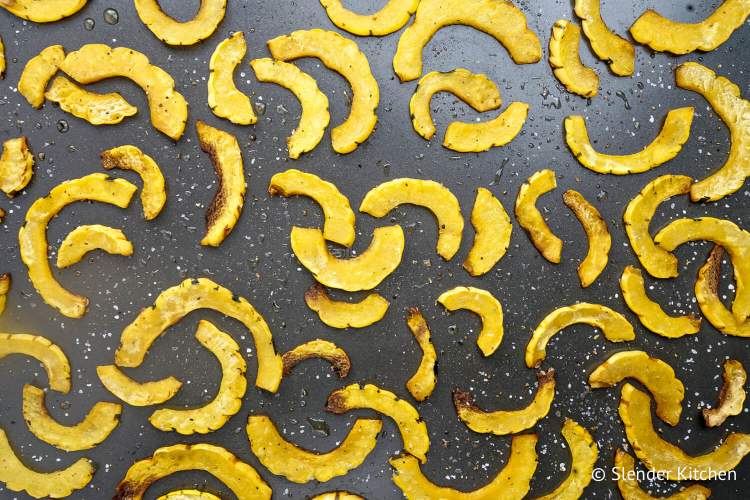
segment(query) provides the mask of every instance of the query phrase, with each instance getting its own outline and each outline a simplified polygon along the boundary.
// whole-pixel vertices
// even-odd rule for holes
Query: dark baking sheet
[[[73,367],[73,391],[68,395],[48,394],[48,406],[64,422],[77,422],[96,400],[115,400],[99,385],[94,366],[111,363],[121,330],[162,291],[188,277],[207,276],[250,300],[268,321],[280,352],[317,337],[333,340],[349,353],[354,365],[348,380],[338,381],[325,362],[306,362],[285,380],[276,396],[249,387],[242,411],[216,433],[186,437],[154,430],[146,419],[153,409],[125,408],[121,424],[101,446],[83,453],[65,454],[39,441],[25,428],[20,409],[22,383],[47,381],[38,364],[16,357],[2,360],[0,423],[25,462],[41,470],[52,470],[87,455],[100,466],[91,484],[73,497],[91,499],[109,498],[130,464],[166,444],[205,441],[223,445],[257,468],[279,498],[298,498],[335,489],[346,489],[372,499],[399,498],[387,460],[402,448],[397,430],[388,419],[376,449],[357,470],[324,484],[295,485],[266,471],[250,453],[243,427],[248,413],[267,412],[293,443],[324,452],[344,438],[357,414],[334,416],[323,411],[328,392],[350,382],[373,382],[411,400],[403,385],[419,363],[419,350],[405,324],[405,307],[418,306],[427,317],[439,355],[439,383],[429,401],[416,405],[429,428],[432,446],[424,472],[436,482],[468,490],[485,484],[506,460],[510,438],[473,434],[457,420],[449,395],[453,387],[471,388],[486,409],[524,406],[535,390],[534,371],[523,367],[523,350],[531,331],[551,309],[583,300],[602,303],[625,313],[637,329],[637,340],[624,346],[608,343],[588,327],[571,327],[552,343],[546,365],[558,369],[557,395],[550,414],[536,428],[540,461],[529,496],[548,493],[567,474],[569,458],[558,430],[568,415],[592,431],[600,447],[599,467],[611,467],[615,448],[625,443],[617,408],[619,389],[589,391],[585,379],[591,368],[617,350],[638,347],[669,362],[686,385],[683,420],[676,430],[659,424],[664,436],[693,454],[709,449],[730,431],[750,431],[748,411],[715,430],[705,430],[698,409],[716,401],[723,359],[749,360],[746,340],[723,336],[706,324],[698,335],[669,341],[644,330],[622,302],[617,281],[625,264],[637,262],[624,234],[621,218],[625,204],[650,180],[665,173],[681,173],[700,178],[724,162],[729,146],[726,128],[699,95],[674,88],[673,70],[680,61],[698,60],[733,80],[750,98],[749,24],[715,52],[676,58],[638,48],[635,77],[615,78],[584,44],[582,55],[602,76],[601,94],[589,102],[563,91],[546,63],[517,67],[496,41],[466,26],[441,30],[425,51],[425,71],[462,67],[487,74],[499,84],[505,103],[520,99],[532,105],[523,133],[509,145],[483,154],[455,154],[439,146],[445,126],[452,118],[474,119],[475,113],[450,95],[438,95],[432,103],[440,132],[430,144],[412,131],[407,104],[417,82],[400,84],[390,67],[398,36],[355,39],[368,57],[381,89],[378,130],[356,152],[343,157],[332,152],[329,132],[319,147],[296,162],[286,160],[285,138],[298,120],[299,108],[293,96],[277,86],[257,83],[246,61],[237,77],[238,85],[266,107],[255,127],[238,127],[212,116],[206,104],[207,61],[217,43],[234,30],[246,31],[250,58],[268,56],[264,41],[299,28],[335,29],[316,0],[231,2],[218,32],[206,42],[187,48],[166,48],[141,24],[130,2],[94,1],[74,17],[48,25],[34,25],[0,11],[0,33],[5,41],[9,71],[0,85],[0,140],[25,134],[39,159],[34,180],[24,194],[0,204],[9,214],[0,229],[0,272],[11,271],[15,280],[0,330],[46,335],[64,349]],[[319,225],[320,211],[307,199],[269,199],[266,190],[270,176],[289,167],[311,171],[335,183],[356,207],[366,191],[384,180],[405,176],[440,180],[458,196],[468,223],[461,252],[448,264],[434,253],[436,227],[429,213],[419,208],[400,208],[391,215],[408,233],[403,264],[378,290],[393,304],[384,320],[364,330],[338,331],[325,327],[303,303],[303,292],[313,281],[290,252],[288,237],[291,225]],[[66,319],[44,304],[29,282],[18,255],[17,232],[28,206],[62,181],[102,170],[97,156],[103,149],[132,142],[156,159],[167,176],[170,200],[156,222],[143,222],[137,200],[125,211],[102,205],[76,204],[50,225],[48,238],[53,249],[78,224],[96,222],[123,228],[136,247],[130,259],[95,254],[70,270],[56,272],[65,286],[91,297],[90,311],[82,320]],[[186,136],[176,144],[150,127],[144,94],[129,81],[104,81],[93,88],[121,91],[141,112],[115,127],[93,127],[48,104],[40,112],[31,108],[15,90],[24,63],[46,46],[59,42],[71,51],[90,41],[139,49],[172,74],[191,106]],[[552,229],[565,240],[563,263],[554,267],[543,260],[516,224],[509,252],[492,273],[476,280],[460,269],[473,237],[468,221],[476,187],[489,186],[511,212],[519,184],[542,167],[556,170],[560,189],[540,200]],[[585,114],[596,147],[615,153],[634,151],[652,140],[669,108],[692,105],[697,109],[690,140],[676,159],[646,174],[624,177],[596,175],[577,164],[562,140],[561,121],[569,114]],[[198,149],[193,125],[198,118],[236,134],[242,146],[249,182],[245,211],[233,233],[218,250],[200,247],[204,213],[217,185],[209,159]],[[187,383],[170,405],[194,405],[211,398],[220,378],[216,361],[192,338],[198,318],[209,318],[251,349],[251,342],[243,326],[203,311],[188,317],[157,341],[136,376],[145,380],[172,373]],[[455,285],[477,285],[491,290],[504,303],[506,336],[501,347],[490,359],[483,359],[474,344],[479,322],[467,312],[447,315],[434,299]],[[583,230],[561,200],[563,190],[577,188],[603,212],[614,237],[609,267],[590,289],[581,290],[575,270],[587,247]],[[710,248],[706,243],[678,249],[683,269],[678,280],[656,283],[652,294],[673,312],[698,312],[691,289],[695,273]],[[605,2],[604,18],[621,35],[644,8],[653,7],[676,20],[699,21],[720,2],[649,2]],[[750,228],[750,193],[747,186],[734,195],[711,205],[691,205],[683,196],[661,206],[654,226],[684,215],[725,217]],[[545,48],[555,19],[573,16],[568,0],[518,1]],[[300,62],[330,97],[333,125],[348,114],[348,85],[313,59]],[[233,498],[215,479],[203,473],[181,473],[159,482],[149,492],[150,499],[175,488],[196,485]],[[709,483],[715,499],[741,498],[750,490],[750,461],[738,466],[736,480]],[[358,216],[356,250],[367,248],[373,228],[388,222]],[[616,486],[610,479],[589,485],[585,498],[617,498]],[[183,19],[191,17],[199,2],[161,1],[167,11]],[[102,16],[106,8],[116,8],[120,22],[110,26]],[[651,485],[660,494],[676,490],[672,483]],[[250,355],[248,380],[255,380],[255,359]],[[346,3],[360,9],[375,8],[360,0]],[[1,488],[2,498],[27,498]],[[57,129],[61,119],[69,125],[65,134]],[[95,20],[93,31],[83,27],[88,18]],[[139,183],[133,174],[116,173]],[[727,264],[724,283],[732,277]]]

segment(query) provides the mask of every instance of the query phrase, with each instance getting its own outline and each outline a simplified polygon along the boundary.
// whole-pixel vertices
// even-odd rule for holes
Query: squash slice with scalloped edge
[[[520,132],[527,118],[529,105],[523,102],[511,102],[508,107],[493,119],[477,123],[456,121],[449,124],[444,137],[443,146],[453,151],[460,152],[472,152],[477,153],[487,151],[494,147],[501,147],[511,142]]]
[[[7,296],[10,290],[12,279],[10,273],[4,273],[0,275],[0,315],[2,315],[5,309],[7,300]]]
[[[515,205],[515,214],[519,224],[527,233],[532,243],[546,260],[552,263],[560,263],[563,243],[561,239],[554,235],[536,206],[537,201],[539,197],[557,187],[555,171],[545,169],[535,173],[524,182],[518,192]]]
[[[560,18],[552,27],[552,33],[549,43],[549,62],[555,76],[565,87],[569,92],[577,94],[583,97],[590,98],[597,95],[600,81],[596,71],[584,65],[579,57],[580,37],[581,29],[574,23]]]
[[[210,73],[207,86],[208,90],[208,105],[214,115],[227,119],[233,123],[243,125],[255,124],[257,120],[250,98],[239,90],[236,86],[233,79],[234,72],[246,54],[247,46],[243,31],[238,31],[217,45],[209,61],[209,69]]]
[[[739,321],[732,312],[724,304],[719,295],[719,287],[721,276],[721,268],[724,251],[723,246],[715,245],[703,266],[699,269],[694,288],[696,298],[702,313],[712,326],[726,335],[741,337],[750,337],[750,320]]]
[[[180,381],[173,377],[169,377],[151,382],[138,382],[125,375],[116,365],[101,365],[96,368],[98,376],[103,386],[112,394],[129,405],[139,407],[160,404],[169,400],[178,392],[182,385]]]
[[[406,383],[407,389],[414,399],[421,402],[428,398],[434,390],[436,383],[436,374],[437,354],[431,340],[430,332],[427,323],[418,308],[409,308],[407,318],[407,324],[422,351],[422,355],[420,363],[415,373],[409,379]]]
[[[699,484],[694,484],[682,489],[671,495],[663,497],[654,497],[642,489],[638,483],[635,465],[635,461],[631,455],[622,449],[618,448],[615,455],[614,465],[618,472],[618,476],[617,480],[618,488],[624,500],[705,500],[711,495],[711,490]]]
[[[539,497],[538,500],[575,500],[582,497],[585,489],[592,480],[592,473],[598,457],[598,447],[590,433],[582,426],[570,418],[566,418],[561,431],[569,449],[571,457],[570,472],[558,487],[549,494]]]
[[[65,394],[69,392],[71,387],[71,372],[68,358],[60,348],[45,337],[27,334],[18,334],[0,333],[0,360],[9,355],[18,354],[31,357],[40,362],[46,371],[49,387],[53,390]]]
[[[346,352],[335,344],[326,340],[316,339],[299,345],[283,354],[282,359],[284,376],[288,376],[296,365],[308,359],[323,359],[329,361],[340,379],[347,377],[351,366],[351,362]]]
[[[713,408],[703,408],[702,413],[707,427],[716,427],[722,425],[729,416],[735,416],[742,413],[746,396],[744,386],[747,380],[747,375],[742,363],[737,360],[729,359],[723,363],[723,384],[719,394],[719,398],[718,405]]]
[[[82,88],[63,76],[56,76],[43,96],[48,100],[58,104],[62,110],[93,125],[111,125],[120,123],[127,117],[135,115],[139,109],[133,106],[118,93],[95,93]]]
[[[505,254],[509,246],[512,232],[512,223],[502,203],[487,188],[479,187],[476,196],[471,215],[471,222],[475,232],[474,242],[463,264],[464,268],[473,276],[480,276],[490,271]]]
[[[37,23],[48,23],[57,21],[73,15],[86,6],[88,0],[3,0],[0,4],[0,6],[16,16]]]
[[[331,492],[319,494],[309,500],[365,500],[364,498],[358,495],[344,491],[334,491],[336,492]]]
[[[384,36],[399,30],[408,22],[411,16],[417,9],[420,0],[388,0],[380,10],[371,14],[358,14],[346,8],[341,0],[320,0],[320,4],[324,7],[329,18],[338,28],[359,36]]]
[[[587,287],[594,283],[598,277],[604,270],[608,262],[611,245],[611,236],[606,222],[598,210],[577,191],[570,189],[563,194],[564,204],[570,208],[583,227],[588,239],[588,250],[587,254],[578,267],[578,273],[582,288]]]
[[[104,151],[100,155],[102,166],[108,170],[114,169],[131,170],[138,174],[142,178],[143,186],[140,197],[145,220],[153,220],[158,216],[166,203],[167,196],[164,177],[158,164],[148,155],[142,152],[138,147],[131,145],[124,145]]]
[[[81,261],[87,253],[97,250],[102,250],[111,255],[129,256],[133,254],[133,246],[121,230],[101,225],[81,225],[66,235],[58,250],[56,266],[60,269],[67,268]]]
[[[306,304],[311,310],[315,311],[322,322],[333,328],[363,328],[379,321],[384,317],[390,305],[388,301],[377,293],[372,293],[359,302],[350,302],[335,300],[328,295],[323,285],[315,283],[306,291],[304,296]]]
[[[201,0],[199,9],[196,14],[191,20],[183,22],[177,21],[162,10],[157,0],[135,0],[134,3],[136,11],[140,19],[146,26],[158,39],[167,44],[181,46],[195,44],[211,36],[224,18],[227,0]]]
[[[0,188],[7,196],[12,197],[26,187],[32,179],[35,160],[33,155],[28,146],[26,137],[22,136],[4,141],[2,151],[0,158]]]
[[[45,96],[45,90],[48,83],[56,73],[65,58],[65,52],[62,45],[53,45],[45,48],[27,62],[19,79],[18,86],[18,91],[29,103],[33,107],[38,109],[44,104]],[[5,5],[0,2],[0,6]]]
[[[502,342],[504,332],[503,321],[503,311],[501,303],[488,291],[479,288],[459,286],[442,293],[436,301],[450,311],[466,310],[478,315],[482,323],[482,328],[477,338],[477,345],[485,357],[492,355]]]
[[[191,490],[184,489],[182,490],[175,490],[159,497],[157,500],[221,500],[221,498],[209,492],[191,489]]]
[[[584,33],[588,39],[594,52],[600,60],[605,61],[609,66],[612,72],[619,76],[630,76],[634,73],[635,59],[635,49],[629,41],[612,32],[602,19],[600,11],[600,0],[574,0],[574,11],[581,20]]]

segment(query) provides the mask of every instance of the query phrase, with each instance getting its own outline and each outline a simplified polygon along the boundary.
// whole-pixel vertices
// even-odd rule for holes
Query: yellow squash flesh
[[[155,36],[168,45],[182,46],[195,44],[211,36],[224,18],[226,9],[226,0],[201,0],[199,10],[191,20],[183,22],[178,21],[168,15],[161,10],[158,0],[134,0],[135,9],[141,20]]]
[[[233,77],[236,69],[246,54],[247,46],[243,32],[239,31],[217,45],[209,61],[208,98],[208,104],[213,113],[219,117],[228,119],[232,123],[243,125],[248,125],[257,123],[257,117],[254,111],[249,97],[243,93],[236,87]]]
[[[696,298],[701,311],[707,320],[718,330],[727,335],[741,337],[750,337],[750,322],[747,318],[738,320],[733,313],[724,304],[719,294],[719,289],[721,274],[721,265],[725,250],[719,245],[715,245],[705,263],[699,270],[694,288]]]
[[[19,354],[33,358],[41,363],[46,372],[50,389],[65,394],[69,392],[71,387],[71,377],[69,361],[63,351],[55,344],[44,337],[27,334],[18,334],[0,333],[0,360],[9,355]]]
[[[510,244],[510,239],[512,231],[512,223],[502,203],[487,188],[479,187],[476,196],[471,216],[471,222],[475,232],[475,236],[473,244],[463,266],[471,276],[480,276],[490,271],[505,254]]]
[[[59,45],[53,45],[44,49],[36,56],[30,59],[26,64],[19,80],[18,86],[18,90],[34,108],[39,108],[43,105],[45,98],[44,94],[47,84],[57,71],[65,58],[65,54],[63,46]],[[0,6],[4,5],[0,2]]]
[[[566,88],[570,92],[588,98],[594,97],[598,93],[599,83],[599,78],[595,70],[584,65],[579,57],[580,36],[581,30],[577,25],[566,20],[562,19],[555,22],[552,28],[552,33],[549,44],[549,62],[555,76]]]
[[[635,461],[630,454],[621,449],[617,449],[615,456],[614,465],[617,471],[618,476],[617,481],[619,490],[624,500],[705,500],[711,495],[711,490],[701,485],[697,484],[686,487],[671,495],[664,497],[654,497],[642,489],[638,483],[637,474],[635,467]]]
[[[336,26],[350,33],[361,36],[383,36],[398,31],[408,22],[411,16],[417,9],[420,0],[388,0],[379,11],[369,14],[358,14],[346,8],[341,0],[320,0],[321,5],[325,8],[327,15]]]
[[[708,427],[716,427],[722,425],[729,416],[733,416],[740,415],[744,408],[744,404],[746,397],[744,386],[747,380],[747,375],[742,363],[737,360],[729,359],[723,363],[723,385],[720,391],[718,405],[714,408],[704,408],[702,412],[705,422]]]
[[[39,23],[47,23],[54,22],[73,15],[82,9],[87,4],[87,0],[3,0],[0,4],[1,7],[20,18]]]
[[[284,376],[288,376],[296,365],[308,359],[323,359],[329,361],[340,379],[341,378],[346,378],[351,367],[351,362],[346,352],[335,344],[326,340],[316,339],[299,345],[283,354],[282,359]]]
[[[477,123],[454,121],[447,128],[442,146],[453,151],[460,152],[483,152],[495,147],[501,147],[512,141],[520,132],[526,120],[528,113],[528,104],[521,102],[511,102],[508,107],[495,118],[487,121]]]
[[[407,324],[418,344],[422,352],[422,356],[418,369],[406,384],[407,389],[414,398],[416,400],[421,402],[428,398],[434,390],[437,380],[436,372],[437,356],[434,345],[432,344],[430,332],[425,319],[417,308],[410,308],[407,318]]]
[[[103,386],[114,395],[129,405],[139,407],[160,404],[169,400],[178,392],[182,385],[180,381],[173,377],[168,377],[154,382],[137,382],[126,375],[117,367],[113,365],[103,365],[97,367],[97,374]]]
[[[113,169],[132,170],[142,178],[143,186],[140,197],[143,209],[143,215],[146,220],[153,220],[158,216],[166,203],[167,196],[164,177],[158,164],[149,156],[133,145],[124,145],[102,152],[100,156],[103,167],[108,170]]]
[[[5,309],[7,300],[7,296],[10,290],[12,279],[10,273],[4,273],[0,275],[0,316],[2,315]]]
[[[445,292],[438,297],[437,302],[441,304],[449,311],[466,310],[478,315],[482,323],[482,328],[477,338],[477,345],[485,357],[492,355],[501,344],[504,332],[503,321],[503,311],[501,303],[488,291],[479,288],[459,286]]]
[[[582,287],[587,287],[594,283],[598,277],[604,270],[607,264],[611,247],[611,236],[606,222],[597,209],[578,192],[574,190],[567,190],[563,195],[563,200],[565,204],[575,215],[583,227],[588,239],[588,250],[587,254],[578,267],[578,274]]]
[[[112,255],[129,256],[133,254],[133,246],[121,230],[101,225],[83,225],[77,227],[66,236],[58,250],[56,266],[60,269],[67,268],[81,261],[87,253],[97,250],[102,250]]]
[[[539,498],[538,500],[576,500],[582,497],[585,489],[592,479],[592,473],[598,457],[598,447],[590,433],[584,427],[567,417],[561,431],[569,448],[571,457],[570,472],[558,487],[550,493]]]
[[[308,307],[317,313],[321,321],[332,328],[363,328],[379,321],[384,317],[389,307],[389,302],[379,294],[373,292],[359,302],[349,302],[334,300],[329,297],[324,287],[317,282],[305,292],[305,301]]]
[[[554,235],[546,223],[541,213],[536,206],[537,201],[539,197],[557,187],[555,172],[548,169],[544,169],[533,174],[521,187],[516,198],[515,213],[518,223],[527,233],[532,243],[544,258],[553,263],[560,263],[563,243],[561,239]]]
[[[574,9],[576,14],[582,21],[582,28],[591,45],[592,49],[600,60],[607,62],[612,72],[619,76],[630,76],[634,73],[635,57],[635,49],[630,42],[614,33],[609,29],[601,17],[600,8],[600,0],[574,0]]]
[[[0,188],[7,196],[12,197],[26,187],[32,179],[35,160],[33,155],[28,146],[26,137],[22,136],[4,141],[2,151],[0,158]]]
[[[109,125],[121,123],[124,118],[135,115],[139,111],[118,93],[110,93],[102,94],[91,92],[79,86],[62,76],[58,76],[53,80],[49,89],[44,93],[44,97],[48,100],[59,104],[60,108],[76,117],[84,120],[93,125]]]

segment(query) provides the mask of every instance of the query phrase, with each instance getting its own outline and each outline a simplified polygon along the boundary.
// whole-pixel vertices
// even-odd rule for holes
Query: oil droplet
[[[85,31],[90,31],[94,29],[95,25],[95,23],[94,19],[90,18],[86,18],[83,23]]]
[[[61,133],[66,133],[69,129],[69,125],[67,121],[65,120],[59,120],[57,123],[57,130]]]
[[[119,14],[115,9],[111,8],[107,8],[103,14],[104,21],[108,24],[112,25],[116,25],[119,21]]]

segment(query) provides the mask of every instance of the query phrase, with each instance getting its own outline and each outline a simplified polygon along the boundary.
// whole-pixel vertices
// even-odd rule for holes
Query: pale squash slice
[[[536,206],[537,201],[539,197],[557,187],[555,172],[548,169],[544,169],[535,173],[524,182],[518,192],[515,205],[515,214],[519,224],[527,233],[532,243],[544,258],[553,263],[559,263],[561,259],[563,241],[554,235]]]
[[[167,196],[164,177],[158,164],[149,156],[133,145],[124,145],[102,152],[100,156],[103,167],[108,170],[113,169],[132,170],[142,178],[143,186],[140,197],[143,209],[143,215],[146,220],[153,220],[158,216],[166,203]]]
[[[234,72],[246,54],[247,48],[244,33],[240,31],[235,33],[217,45],[209,61],[208,100],[208,104],[211,110],[216,116],[227,119],[233,123],[243,125],[255,124],[257,120],[250,98],[239,90],[236,86],[233,79]]]
[[[79,262],[90,252],[97,250],[102,250],[112,255],[129,256],[133,254],[133,246],[121,230],[101,225],[82,225],[70,232],[64,239],[58,250],[57,261],[56,265],[60,270],[69,267]]]
[[[45,23],[54,22],[73,15],[82,9],[87,4],[87,0],[3,0],[0,4],[1,7],[20,18],[39,23]]]
[[[135,9],[141,20],[155,36],[168,45],[193,45],[211,36],[224,18],[226,9],[226,0],[201,0],[199,9],[193,19],[183,22],[178,21],[168,15],[161,10],[158,0],[134,0]]]
[[[472,152],[477,153],[487,151],[494,147],[501,147],[511,142],[520,132],[527,118],[529,106],[522,102],[511,102],[508,107],[493,119],[476,123],[455,121],[449,124],[444,137],[443,146],[453,151],[460,152]]]
[[[0,157],[0,188],[7,196],[12,197],[25,188],[30,182],[34,173],[33,169],[35,162],[33,153],[29,149],[26,137],[23,136],[7,140],[3,143],[2,154]]]
[[[154,382],[137,382],[126,375],[117,367],[112,365],[97,366],[97,374],[103,386],[115,396],[129,405],[139,407],[160,404],[169,400],[178,392],[182,385],[180,381],[173,377],[168,377]]]
[[[591,45],[592,49],[600,60],[607,62],[612,72],[619,76],[630,76],[634,73],[635,59],[635,49],[630,42],[614,33],[609,29],[601,17],[600,8],[600,0],[574,0],[574,7],[575,13],[582,21],[582,28]]]
[[[471,216],[471,222],[475,232],[474,242],[462,267],[473,276],[480,276],[490,271],[504,256],[509,246],[512,232],[512,223],[502,203],[487,188],[479,187],[476,196]]]
[[[19,79],[18,88],[19,93],[24,96],[31,106],[35,108],[39,108],[44,104],[45,96],[45,90],[49,81],[57,72],[65,57],[65,52],[63,46],[59,45],[53,45],[44,49],[36,56],[30,59],[26,64]],[[0,2],[0,6],[5,5]]]
[[[549,44],[549,62],[555,76],[566,88],[570,92],[588,98],[594,97],[598,93],[599,83],[599,77],[595,70],[584,65],[579,57],[580,35],[581,31],[578,25],[566,20],[562,19],[555,22],[552,28],[552,33]]]
[[[7,296],[10,290],[12,279],[10,273],[4,273],[0,275],[0,315],[2,315],[5,309],[7,300]]]
[[[322,285],[315,283],[305,293],[305,301],[308,307],[317,313],[321,321],[332,328],[363,328],[379,321],[384,317],[389,307],[389,302],[379,294],[373,292],[359,302],[345,302],[331,299]]]
[[[598,447],[590,433],[582,426],[570,418],[566,418],[561,432],[569,448],[571,457],[570,472],[558,487],[549,494],[542,496],[537,500],[575,500],[582,497],[585,489],[592,480],[592,473],[598,457]]]
[[[482,328],[477,338],[477,345],[485,357],[492,355],[502,342],[504,332],[503,321],[503,311],[501,303],[488,291],[479,288],[459,286],[445,292],[438,297],[437,302],[444,306],[448,311],[466,310],[478,315],[482,323]]]
[[[388,0],[380,10],[371,14],[358,14],[346,8],[341,0],[320,0],[321,5],[325,8],[328,16],[333,23],[340,28],[350,33],[361,36],[383,36],[398,31],[408,22],[411,16],[417,9],[420,0]]]
[[[63,111],[67,112],[78,118],[82,119],[93,125],[108,125],[117,124],[127,117],[135,115],[139,111],[118,93],[108,93],[102,94],[91,92],[79,86],[62,76],[58,76],[53,80],[49,89],[43,94],[47,100],[57,103]]]

